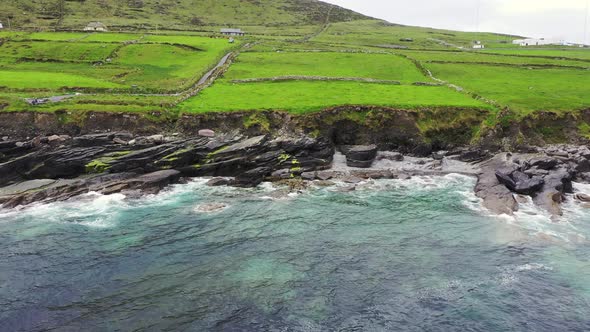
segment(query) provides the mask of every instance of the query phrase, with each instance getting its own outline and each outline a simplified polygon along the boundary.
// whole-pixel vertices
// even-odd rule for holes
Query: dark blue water
[[[475,180],[454,174],[446,177],[369,182],[353,192],[340,192],[337,186],[310,189],[298,195],[282,193],[269,185],[258,189],[208,188],[200,181],[175,187],[169,192],[135,201],[126,200],[122,195],[107,196],[91,195],[69,202],[38,206],[26,210],[0,211],[0,331],[451,331],[590,331],[590,213],[572,202],[566,206],[566,215],[560,223],[552,223],[547,216],[529,205],[514,218],[488,216],[471,193]],[[212,202],[219,211],[205,212]]]

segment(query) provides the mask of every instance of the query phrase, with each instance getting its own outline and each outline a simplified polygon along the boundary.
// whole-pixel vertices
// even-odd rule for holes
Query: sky
[[[588,7],[590,0],[410,0],[322,0],[324,1],[357,11],[366,15],[386,20],[392,23],[466,31],[494,32],[520,35],[528,37],[561,39],[572,42],[583,42],[590,43],[590,21]],[[588,32],[584,37],[585,23],[588,18],[587,28]]]

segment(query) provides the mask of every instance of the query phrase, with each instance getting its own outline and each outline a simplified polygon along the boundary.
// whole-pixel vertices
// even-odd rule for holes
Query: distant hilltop
[[[27,29],[36,29],[57,28],[67,30],[83,30],[91,22],[100,22],[112,30],[153,29],[196,30],[203,26],[249,26],[290,26],[321,25],[327,22],[344,22],[369,18],[350,10],[315,0],[260,0],[256,1],[236,0],[131,0],[127,1],[113,0],[95,0],[77,1],[55,0],[40,1],[28,0],[15,0],[0,2],[0,22],[11,22],[12,28],[20,30]]]

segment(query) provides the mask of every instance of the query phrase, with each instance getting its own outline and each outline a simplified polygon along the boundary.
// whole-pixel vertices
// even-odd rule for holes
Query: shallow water
[[[354,192],[343,192],[344,184],[323,188],[313,188],[294,195],[267,184],[257,189],[209,188],[200,180],[177,186],[164,193],[138,200],[126,200],[123,195],[102,196],[93,193],[69,202],[37,206],[23,210],[0,211],[0,331],[37,331],[51,329],[69,331],[181,331],[560,331],[590,331],[590,211],[569,201],[564,218],[556,224],[530,204],[513,217],[488,215],[472,192],[475,180],[467,176],[449,175],[442,177],[417,177],[410,180],[383,180],[363,183]]]

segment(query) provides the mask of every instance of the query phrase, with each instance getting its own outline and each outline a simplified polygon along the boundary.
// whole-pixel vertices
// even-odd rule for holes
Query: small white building
[[[474,49],[485,49],[485,45],[480,41],[475,41],[472,47]]]
[[[514,39],[513,44],[523,46],[523,47],[532,46],[554,45],[566,46],[567,44],[565,41],[561,40],[554,40],[542,38],[528,38],[526,39],[521,39],[515,40]]]
[[[90,22],[84,29],[84,31],[88,31],[107,32],[108,30],[107,28],[104,24],[100,22]]]
[[[240,29],[233,29],[228,28],[224,29],[221,29],[220,32],[221,34],[229,36],[244,36],[245,34],[245,32]]]
[[[3,25],[1,21],[0,24],[0,29],[3,29]]]

